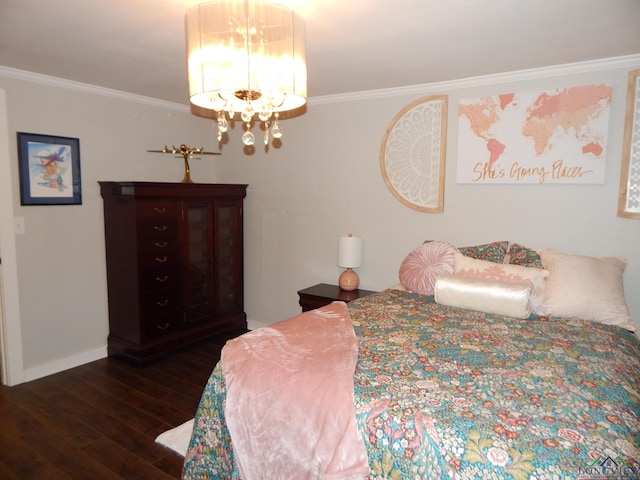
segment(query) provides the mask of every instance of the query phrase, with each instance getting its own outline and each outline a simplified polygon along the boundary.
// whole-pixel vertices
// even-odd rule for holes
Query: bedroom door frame
[[[11,386],[24,382],[24,376],[22,350],[22,342],[19,300],[17,259],[16,244],[14,233],[14,212],[12,179],[17,177],[12,174],[8,120],[8,113],[5,90],[0,88],[0,256],[1,260],[0,271],[0,329],[0,379],[3,384]]]

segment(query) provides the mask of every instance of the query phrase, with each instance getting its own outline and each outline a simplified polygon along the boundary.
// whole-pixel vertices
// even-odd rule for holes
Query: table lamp
[[[339,285],[342,290],[349,291],[356,290],[359,285],[359,278],[357,274],[353,269],[361,266],[362,256],[362,237],[353,235],[352,233],[339,237],[338,244],[338,266],[342,268],[346,268],[339,277]]]

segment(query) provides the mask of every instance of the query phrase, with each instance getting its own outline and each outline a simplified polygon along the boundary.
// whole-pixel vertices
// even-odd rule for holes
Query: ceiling
[[[640,0],[395,0],[281,0],[305,17],[307,37],[308,93],[312,97],[431,83],[640,53]],[[0,65],[188,105],[185,62],[184,15],[188,8],[201,2],[196,0],[0,0]]]

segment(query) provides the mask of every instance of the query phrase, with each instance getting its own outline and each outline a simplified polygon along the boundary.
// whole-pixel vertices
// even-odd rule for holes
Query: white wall
[[[297,290],[319,282],[335,283],[341,270],[335,265],[338,235],[351,232],[364,236],[364,266],[358,270],[363,288],[378,290],[397,283],[397,269],[406,254],[425,239],[441,239],[461,246],[497,240],[514,240],[535,248],[549,247],[572,253],[599,256],[626,256],[630,262],[625,275],[627,301],[636,322],[640,322],[640,221],[616,217],[627,77],[628,71],[640,67],[640,56],[623,59],[382,92],[363,92],[357,95],[312,99],[305,115],[281,122],[284,133],[281,148],[257,146],[254,155],[244,155],[240,139],[241,126],[237,123],[221,156],[190,162],[195,181],[249,183],[245,209],[245,306],[252,329],[299,313]],[[26,217],[26,235],[16,235],[20,320],[25,376],[27,380],[105,355],[108,330],[102,207],[97,180],[180,181],[183,163],[168,156],[148,154],[146,149],[179,142],[216,148],[211,122],[190,115],[185,108],[68,84],[59,85],[16,77],[0,70],[0,88],[6,91],[9,138],[14,143],[16,130],[80,138],[83,194],[83,206],[20,207],[16,143],[10,144],[14,215]],[[510,92],[522,92],[594,83],[611,83],[613,90],[605,183],[601,185],[465,185],[455,184],[457,124],[456,111],[458,98]],[[386,188],[379,169],[379,146],[388,124],[402,108],[417,98],[433,94],[449,95],[449,119],[444,213],[421,213],[403,206]],[[1,229],[12,228],[11,219],[0,218]]]
[[[169,155],[147,153],[146,149],[156,149],[168,144],[215,147],[215,140],[210,122],[191,115],[186,107],[121,94],[8,70],[0,71],[0,88],[6,92],[6,110],[8,121],[9,158],[2,154],[3,172],[9,171],[12,179],[8,184],[13,192],[13,216],[25,217],[26,233],[14,236],[17,260],[19,304],[24,380],[28,380],[105,356],[108,326],[106,276],[102,203],[97,182],[103,180],[180,181],[184,173],[182,158],[176,159]],[[82,205],[62,206],[20,206],[16,131],[80,138]],[[213,179],[217,158],[211,156],[190,162],[192,179],[208,183]],[[13,228],[12,219],[7,214],[0,220],[3,232]],[[5,318],[5,322],[16,322],[14,317]]]
[[[414,88],[409,95],[399,92],[365,92],[354,99],[342,98],[312,99],[306,115],[283,123],[284,134],[282,149],[265,153],[259,149],[254,157],[219,164],[218,178],[224,181],[249,183],[250,188],[246,203],[246,306],[251,328],[279,320],[299,312],[296,291],[319,282],[336,283],[340,270],[336,265],[336,248],[338,235],[353,232],[364,236],[364,266],[358,270],[363,288],[377,290],[396,284],[398,268],[405,255],[425,239],[440,239],[462,246],[498,240],[516,241],[535,248],[548,247],[569,253],[599,256],[626,256],[629,262],[625,277],[627,299],[632,315],[640,326],[640,221],[620,218],[616,216],[628,70],[640,67],[640,56],[618,63],[612,61],[506,75]],[[601,83],[613,86],[605,181],[603,185],[456,185],[457,102],[459,98],[514,92],[526,92],[561,87]],[[379,149],[385,131],[392,119],[402,108],[416,99],[430,94],[448,94],[449,102],[445,203],[444,213],[421,213],[404,206],[391,195],[382,178],[379,165]]]

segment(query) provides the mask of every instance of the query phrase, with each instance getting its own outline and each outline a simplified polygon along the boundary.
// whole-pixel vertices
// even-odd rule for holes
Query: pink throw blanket
[[[245,480],[262,479],[362,479],[369,473],[366,449],[356,425],[353,380],[357,356],[357,340],[344,302],[335,302],[327,306],[251,332],[227,342],[221,353],[221,364],[227,388],[225,415],[241,477]]]

